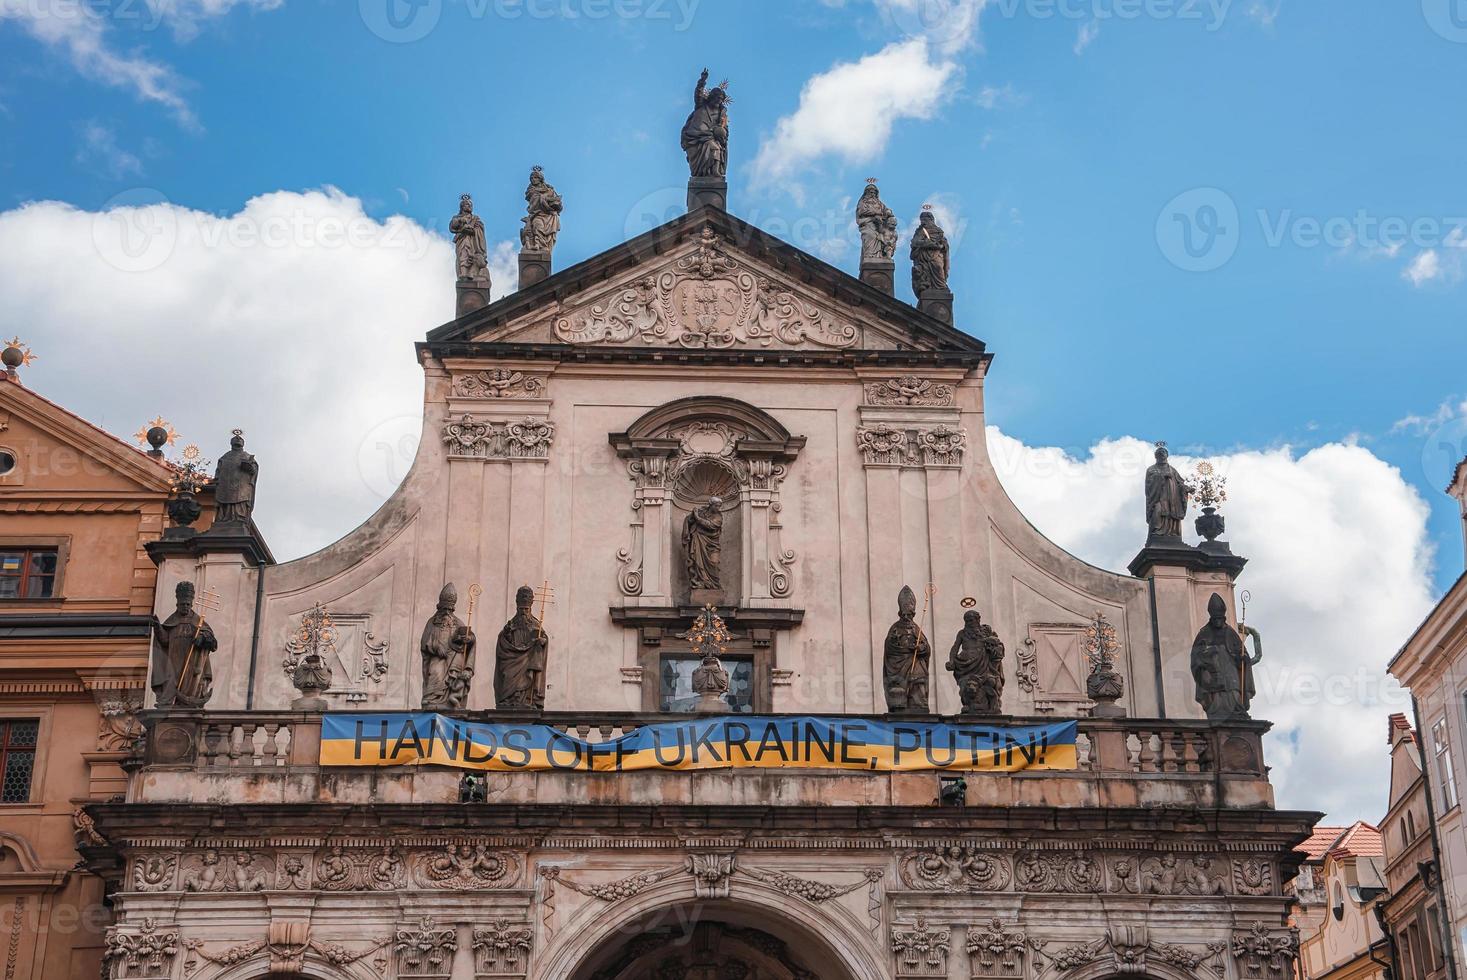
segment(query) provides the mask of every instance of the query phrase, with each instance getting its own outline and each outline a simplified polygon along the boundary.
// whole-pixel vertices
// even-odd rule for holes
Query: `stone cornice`
[[[1421,674],[1443,658],[1450,658],[1467,652],[1467,574],[1463,574],[1452,586],[1416,629],[1387,665],[1387,671],[1405,686],[1415,689],[1422,679]]]
[[[698,349],[606,346],[580,347],[564,344],[540,344],[431,340],[417,345],[420,354],[442,359],[511,360],[552,364],[707,365],[724,367],[811,368],[854,370],[858,368],[986,368],[993,355],[981,351],[963,350],[926,351],[906,350],[855,350],[849,351],[742,349]]]

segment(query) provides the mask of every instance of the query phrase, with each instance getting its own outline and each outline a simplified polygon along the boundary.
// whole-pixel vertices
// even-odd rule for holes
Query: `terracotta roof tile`
[[[1319,861],[1329,852],[1345,831],[1350,828],[1340,826],[1316,826],[1311,835],[1306,841],[1295,848],[1306,853],[1309,861]]]
[[[1379,829],[1372,825],[1363,821],[1356,821],[1338,840],[1328,851],[1329,855],[1341,857],[1384,857],[1383,839]]]

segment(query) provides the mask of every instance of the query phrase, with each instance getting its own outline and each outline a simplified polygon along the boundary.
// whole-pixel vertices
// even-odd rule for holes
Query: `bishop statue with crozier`
[[[910,587],[904,586],[898,596],[899,619],[890,627],[884,644],[883,679],[888,711],[892,713],[927,713],[929,709],[929,673],[931,646],[921,627],[916,622],[917,609],[916,596]]]
[[[159,708],[177,707],[187,709],[203,708],[212,697],[212,677],[211,654],[218,649],[218,642],[212,629],[194,608],[195,588],[192,582],[182,581],[174,589],[178,608],[162,622],[154,624],[153,631],[155,641],[150,685],[155,695],[155,706]]]
[[[1209,621],[1198,632],[1191,650],[1191,669],[1196,688],[1196,698],[1210,721],[1248,720],[1252,697],[1256,694],[1253,669],[1262,659],[1261,638],[1256,629],[1245,627],[1243,631],[1254,638],[1256,652],[1249,654],[1238,631],[1227,622],[1227,605],[1219,594],[1213,593],[1208,604]]]
[[[441,589],[436,610],[425,625],[420,643],[423,677],[422,708],[426,710],[459,710],[465,707],[474,670],[476,638],[471,628],[456,616],[457,591],[451,582]]]
[[[545,704],[548,639],[540,619],[533,615],[534,591],[527,585],[518,589],[516,596],[516,614],[503,626],[497,641],[494,679],[495,707],[501,709],[510,708],[542,710]]]

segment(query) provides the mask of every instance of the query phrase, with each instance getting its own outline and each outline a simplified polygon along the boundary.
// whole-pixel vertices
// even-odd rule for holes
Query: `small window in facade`
[[[48,598],[53,597],[58,567],[58,551],[54,548],[11,548],[0,551],[0,599],[25,599]]]
[[[1437,721],[1432,727],[1433,754],[1436,760],[1437,778],[1443,812],[1458,806],[1458,795],[1450,750],[1446,718]]]
[[[0,476],[5,476],[12,472],[16,468],[17,462],[17,458],[14,452],[8,449],[0,448]]]
[[[661,662],[659,707],[662,712],[693,712],[700,698],[692,686],[693,673],[702,662],[700,657],[690,654],[664,656]],[[754,675],[752,658],[725,656],[719,659],[730,678],[730,688],[724,698],[729,713],[751,713],[753,709]]]
[[[0,803],[29,803],[39,728],[39,721],[35,719],[0,720]]]

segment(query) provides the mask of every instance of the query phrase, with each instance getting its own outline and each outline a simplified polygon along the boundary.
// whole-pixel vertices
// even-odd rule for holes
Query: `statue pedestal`
[[[490,289],[487,282],[481,283],[469,281],[458,281],[457,286],[456,317],[460,317],[489,305],[490,299]]]
[[[551,273],[551,255],[550,251],[530,250],[522,249],[519,255],[519,271],[518,288],[522,289],[548,278]]]
[[[712,207],[722,210],[727,210],[727,182],[725,177],[691,177],[688,184],[687,207],[690,212],[705,206]]]
[[[894,260],[872,259],[863,259],[860,264],[859,277],[865,283],[889,295],[894,295],[894,276],[895,264]]]
[[[717,607],[724,604],[724,592],[720,589],[691,589],[689,597],[689,603],[700,608],[710,605]]]
[[[926,289],[921,292],[917,299],[918,309],[923,313],[948,325],[953,325],[953,293],[946,289]]]

